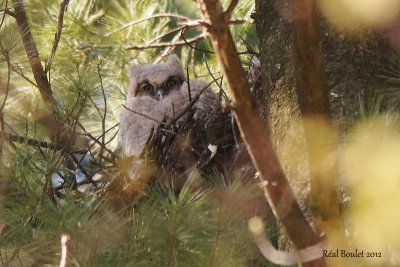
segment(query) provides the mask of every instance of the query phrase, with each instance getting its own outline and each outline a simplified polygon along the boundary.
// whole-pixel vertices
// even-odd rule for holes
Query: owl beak
[[[162,100],[163,96],[163,90],[159,89],[158,91],[157,89],[157,93],[159,100]]]

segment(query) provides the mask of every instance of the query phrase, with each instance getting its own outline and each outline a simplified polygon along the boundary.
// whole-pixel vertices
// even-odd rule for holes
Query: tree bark
[[[301,116],[306,119],[303,124],[307,146],[311,180],[311,198],[310,196],[311,211],[318,227],[327,232],[338,228],[340,199],[338,194],[339,190],[336,153],[335,132],[332,125],[329,103],[329,99],[325,75],[325,69],[321,44],[319,17],[316,5],[315,0],[296,0],[294,3],[293,13],[294,23],[294,43],[295,65],[296,90],[300,106]]]
[[[388,54],[387,46],[370,31],[366,31],[351,35],[336,29],[322,18],[320,22],[316,21],[304,21],[296,20],[297,26],[293,26],[294,20],[303,17],[297,11],[293,12],[293,4],[297,1],[281,0],[256,0],[256,11],[254,15],[260,46],[262,77],[262,86],[266,96],[266,107],[268,111],[268,119],[272,139],[284,170],[306,217],[311,219],[308,207],[317,204],[318,194],[325,194],[324,183],[311,183],[311,190],[316,193],[310,196],[310,176],[315,170],[310,171],[308,162],[318,161],[318,158],[309,160],[304,153],[307,147],[306,142],[307,125],[299,128],[299,123],[303,114],[310,115],[328,112],[326,99],[329,98],[329,103],[334,120],[333,125],[344,131],[351,126],[359,113],[358,96],[359,92],[370,92],[382,86],[382,81],[376,78],[387,61],[384,55]],[[332,135],[322,140],[317,136],[308,134],[307,145],[313,142],[318,148],[319,142],[328,142],[336,138]],[[335,212],[337,203],[333,200],[332,213],[324,214],[322,209],[327,203],[312,208],[323,217],[328,217]],[[318,88],[315,97],[303,93],[311,93],[306,89],[312,87],[321,88],[327,85],[328,91],[321,91],[322,95],[318,95]],[[332,180],[333,184],[328,184],[328,193],[325,200],[336,199],[333,188],[338,185]],[[312,28],[316,29],[321,26],[320,31],[321,41],[315,38],[316,32],[312,33]],[[305,69],[295,73],[296,68],[302,63],[307,65]],[[315,57],[315,50],[319,50],[320,43],[324,53]],[[326,83],[322,82],[325,74],[321,72],[323,61],[325,65],[325,71]],[[283,247],[288,247],[287,238],[279,243]],[[326,129],[332,127],[323,120],[320,120]],[[303,34],[308,36],[302,40],[297,39]],[[314,15],[319,15],[318,10],[313,9]],[[296,91],[296,76],[298,88],[301,91]],[[295,54],[298,50],[303,54]],[[323,154],[330,154],[326,150]],[[334,142],[328,145],[333,146]]]
[[[266,128],[258,115],[254,100],[250,91],[248,83],[227,24],[227,22],[230,18],[228,13],[223,12],[222,7],[219,1],[211,0],[203,0],[199,2],[205,20],[209,23],[206,27],[212,38],[214,49],[222,65],[233,96],[233,107],[243,139],[255,165],[259,171],[264,182],[267,198],[269,203],[274,210],[278,218],[283,224],[296,247],[301,249],[315,244],[319,242],[319,238],[313,231],[305,219],[298,205],[291,189],[286,179],[277,157],[274,152]],[[304,264],[304,266],[325,266],[323,258]]]

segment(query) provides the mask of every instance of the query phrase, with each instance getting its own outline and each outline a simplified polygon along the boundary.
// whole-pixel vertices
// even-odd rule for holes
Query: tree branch
[[[232,16],[233,12],[239,1],[240,0],[231,0],[231,2],[226,11],[225,12],[225,17],[226,21],[229,21]]]
[[[24,5],[22,0],[13,0],[13,5],[15,12],[15,17],[20,33],[23,44],[36,82],[42,98],[46,104],[50,106],[53,113],[55,110],[56,102],[53,97],[51,87],[49,82],[46,77],[39,55],[39,53],[36,47],[36,44],[33,38],[28,21],[25,10]]]
[[[37,140],[30,138],[24,137],[19,135],[7,133],[8,132],[1,131],[0,134],[0,139],[9,141],[10,142],[14,142],[23,144],[25,143],[31,146],[38,147],[55,150],[61,150],[65,148],[64,146]]]
[[[225,19],[225,14],[219,1],[211,0],[199,0],[199,4],[204,18],[210,24],[207,28],[212,38],[213,42],[214,50],[217,54],[223,68],[233,96],[233,107],[242,137],[255,166],[260,172],[268,202],[283,225],[292,241],[299,250],[316,244],[321,240],[313,231],[302,213],[280,165],[278,158],[274,151],[270,140],[269,135],[257,113],[256,106],[253,99],[245,73],[241,66],[241,63],[228,26]],[[305,266],[325,266],[324,259],[319,259],[302,265]]]
[[[68,5],[70,0],[64,0],[61,4],[61,5],[58,18],[58,22],[57,31],[55,35],[52,49],[51,54],[48,61],[45,71],[45,76],[50,69],[60,40],[62,31],[64,15],[66,9]]]
[[[143,45],[138,45],[124,48],[127,50],[141,50],[153,48],[157,48],[172,47],[180,45],[190,44],[198,42],[206,38],[207,35],[203,34],[201,34],[197,36],[190,39],[182,40],[184,41],[166,42],[153,44]]]
[[[8,0],[6,0],[4,4],[4,9],[3,13],[4,11],[0,24],[0,28],[1,28],[3,24],[5,19],[6,11],[8,8]]]

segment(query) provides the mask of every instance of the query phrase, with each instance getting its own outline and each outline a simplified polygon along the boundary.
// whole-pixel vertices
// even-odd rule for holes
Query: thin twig
[[[8,0],[6,0],[4,6],[4,11],[2,19],[0,23],[0,28],[1,28],[5,20],[5,17],[8,4]]]
[[[191,48],[197,51],[205,52],[207,53],[214,54],[214,52],[209,50],[198,48],[196,47],[197,43],[197,42],[193,45],[185,38],[183,33],[185,32],[183,30],[181,33],[181,37],[185,43],[187,45]]]
[[[128,27],[133,26],[142,22],[157,18],[178,18],[189,22],[190,18],[181,15],[175,14],[156,14],[158,15],[154,15],[144,18],[130,22],[119,28],[108,33],[103,36],[107,37],[111,35]]]
[[[73,160],[77,166],[76,167],[77,170],[79,168],[82,172],[87,180],[96,188],[98,187],[96,182],[94,180],[93,182],[92,176],[88,173],[84,167],[82,167],[80,163],[82,163],[74,156],[76,155],[72,154],[70,155]]]
[[[50,56],[45,69],[45,75],[49,72],[58,46],[61,36],[62,32],[64,15],[66,9],[68,5],[70,0],[64,0],[61,4],[61,5],[58,18],[58,22],[57,31],[55,35],[52,50]]]
[[[7,65],[7,76],[6,91],[4,97],[3,102],[0,108],[0,131],[2,131],[3,132],[5,128],[4,121],[4,115],[3,111],[6,104],[9,92],[10,84],[11,71],[10,64],[11,66],[10,59],[10,55],[8,51],[5,51],[5,50],[1,43],[0,44],[0,48],[2,52],[6,59]],[[0,142],[0,157],[2,157],[3,153],[3,139],[1,139]]]
[[[102,118],[102,143],[105,144],[105,128],[107,112],[107,100],[104,89],[102,77],[100,73],[100,64],[97,64],[97,70],[100,81],[100,85],[104,103],[104,112]],[[103,153],[103,145],[100,149],[100,155],[104,154]]]
[[[10,84],[11,70],[10,56],[8,52],[8,51],[5,50],[1,43],[0,44],[0,48],[3,54],[6,59],[7,65],[7,79],[5,96],[4,97],[3,102],[0,108],[0,115],[3,121],[3,111],[8,97]],[[1,131],[4,131],[4,122],[2,122],[1,125]]]
[[[37,84],[35,83],[24,74],[22,68],[18,65],[20,64],[16,64],[16,65],[18,69],[18,70],[12,65],[11,64],[11,69],[20,76],[32,85],[37,88],[38,88]]]
[[[89,137],[89,138],[100,146],[103,146],[103,149],[109,153],[113,158],[111,162],[111,163],[115,165],[116,164],[115,160],[117,157],[117,155],[112,151],[106,147],[103,143],[99,141],[102,136],[101,134],[101,136],[97,138],[92,135],[88,132],[87,131],[79,121],[78,120],[77,124],[84,132],[87,137]],[[118,123],[114,125],[107,130],[106,130],[104,134],[106,134],[113,129],[118,126],[119,126],[119,123]]]
[[[170,126],[174,124],[186,113],[190,110],[199,99],[202,93],[206,90],[210,88],[210,86],[215,82],[213,81],[212,81],[199,92],[189,103],[187,107],[183,110],[168,123],[167,125]],[[188,82],[189,84],[189,81]]]
[[[133,113],[144,117],[148,119],[158,123],[161,124],[165,124],[165,123],[154,118],[142,113],[136,111],[131,109],[124,105],[122,105],[124,108]]]
[[[186,78],[188,82],[187,81],[188,87],[187,85],[188,89],[188,92],[189,102],[193,101],[192,100],[192,98],[190,84],[189,80],[190,82],[189,72],[189,68],[186,68],[186,75],[187,73],[186,77],[187,76]]]
[[[157,48],[174,47],[176,46],[194,43],[196,43],[206,38],[208,36],[204,33],[190,39],[188,39],[185,41],[167,42],[163,42],[155,44],[139,45],[127,47],[126,46],[125,50],[143,50],[153,48]]]
[[[184,26],[186,29],[198,27],[206,26],[209,24],[204,20],[190,20],[190,21],[178,23],[178,26]],[[230,25],[234,25],[243,24],[249,21],[248,19],[242,18],[236,18],[228,21],[229,26]]]

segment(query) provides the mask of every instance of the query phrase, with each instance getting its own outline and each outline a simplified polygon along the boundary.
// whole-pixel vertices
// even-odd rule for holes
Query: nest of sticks
[[[119,166],[120,172],[107,187],[106,191],[108,195],[128,203],[132,203],[132,200],[141,196],[149,184],[163,181],[172,182],[174,186],[179,189],[186,181],[193,171],[197,171],[206,176],[216,170],[223,171],[228,169],[232,162],[240,140],[239,132],[231,111],[225,110],[220,106],[212,109],[201,117],[196,116],[196,102],[199,98],[200,94],[193,98],[185,109],[170,120],[164,120],[157,127],[152,129],[141,156],[137,158],[133,157],[121,159]]]

